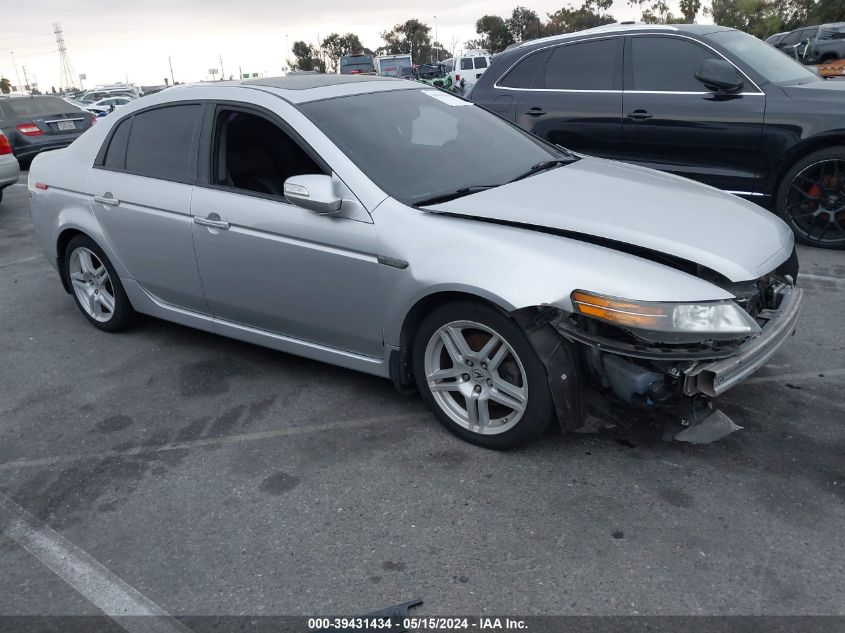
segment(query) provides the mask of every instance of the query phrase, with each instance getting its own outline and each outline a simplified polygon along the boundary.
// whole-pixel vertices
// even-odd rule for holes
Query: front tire
[[[79,309],[90,323],[101,330],[109,332],[118,332],[126,329],[132,325],[136,315],[114,268],[100,247],[90,238],[84,235],[77,235],[69,241],[64,254],[64,269],[68,285]]]
[[[796,239],[802,243],[823,248],[836,249],[845,248],[845,146],[837,146],[813,152],[801,159],[787,171],[778,188],[775,210],[778,216],[788,223],[795,233]]]
[[[413,351],[414,372],[419,391],[440,422],[451,432],[470,443],[493,449],[509,449],[525,444],[540,435],[552,418],[554,411],[545,368],[522,329],[513,321],[492,307],[467,301],[447,304],[437,308],[425,317],[416,334]]]

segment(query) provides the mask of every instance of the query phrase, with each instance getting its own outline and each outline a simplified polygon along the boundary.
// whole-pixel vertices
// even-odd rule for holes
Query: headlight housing
[[[623,327],[652,332],[661,332],[679,335],[695,335],[706,338],[735,338],[759,334],[761,330],[756,321],[732,300],[687,303],[663,302],[645,302],[610,297],[577,289],[571,296],[575,312]]]

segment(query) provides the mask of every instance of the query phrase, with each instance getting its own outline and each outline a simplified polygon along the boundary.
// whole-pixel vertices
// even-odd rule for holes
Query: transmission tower
[[[54,23],[53,27],[60,58],[60,87],[63,89],[76,89],[76,76],[69,58],[65,44],[61,27],[59,23]]]

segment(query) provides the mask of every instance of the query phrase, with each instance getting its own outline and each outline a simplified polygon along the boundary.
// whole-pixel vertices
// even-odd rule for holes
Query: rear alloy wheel
[[[834,148],[813,153],[795,165],[785,177],[778,195],[778,213],[792,228],[798,240],[806,244],[831,249],[845,247],[845,148]]]
[[[445,305],[427,317],[419,329],[414,351],[415,373],[419,389],[442,423],[455,434],[470,442],[490,448],[512,448],[531,440],[543,430],[552,416],[552,404],[545,370],[523,331],[511,320],[492,308],[470,303]]]
[[[95,242],[86,236],[78,235],[70,241],[65,252],[65,273],[76,303],[86,318],[94,325],[100,329],[111,332],[116,332],[130,326],[135,314],[116,273],[105,255]]]

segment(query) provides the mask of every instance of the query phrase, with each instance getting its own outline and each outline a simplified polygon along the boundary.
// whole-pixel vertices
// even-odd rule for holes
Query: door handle
[[[106,192],[103,196],[94,196],[94,201],[100,203],[104,205],[113,206],[117,206],[121,203],[118,199],[114,198],[110,192]]]
[[[542,108],[538,107],[534,107],[525,113],[529,116],[536,117],[542,116],[546,114],[546,111],[542,110]]]
[[[653,114],[645,110],[641,109],[637,109],[628,115],[628,118],[636,121],[649,119],[653,117]]]
[[[212,228],[227,230],[231,227],[227,221],[204,218],[194,216],[193,220],[195,224]]]

